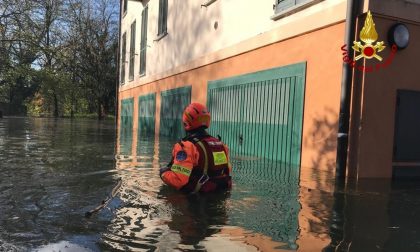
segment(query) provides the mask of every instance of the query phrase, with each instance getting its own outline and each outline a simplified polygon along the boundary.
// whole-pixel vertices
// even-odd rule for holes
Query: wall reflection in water
[[[162,183],[158,175],[158,168],[169,163],[172,147],[176,140],[157,136],[152,138],[142,137],[137,138],[133,133],[134,144],[124,137],[116,141],[122,145],[132,145],[132,156],[118,155],[119,161],[117,165],[123,180],[123,184],[120,197],[123,203],[117,211],[108,230],[103,237],[103,247],[123,250],[132,250],[143,249],[152,250],[157,249],[169,251],[173,249],[190,250],[215,250],[220,249],[224,251],[228,249],[251,251],[292,250],[297,249],[296,241],[298,234],[298,216],[300,209],[298,198],[299,190],[298,183],[299,175],[297,167],[280,168],[280,164],[263,160],[240,157],[233,159],[234,173],[234,186],[231,192],[196,196],[188,196],[175,191]],[[122,150],[121,146],[117,146],[117,150]]]
[[[331,201],[333,202],[329,233],[331,237],[331,243],[322,251],[420,251],[420,221],[417,215],[420,209],[420,201],[418,194],[420,187],[418,181],[393,181],[381,179],[361,179],[357,183],[352,181],[348,183],[345,189],[342,186],[338,185]]]
[[[0,181],[0,251],[65,251],[73,249],[77,251],[189,251],[292,251],[353,251],[357,252],[384,251],[420,251],[420,196],[420,183],[416,181],[362,180],[355,183],[350,181],[345,187],[335,184],[331,173],[300,168],[281,169],[278,164],[249,157],[234,157],[234,186],[230,193],[201,196],[197,198],[185,196],[163,185],[158,175],[158,168],[168,163],[174,139],[138,137],[133,130],[132,137],[117,138],[116,165],[114,159],[114,122],[99,122],[83,120],[16,118],[2,118],[0,122],[0,170],[2,174]],[[85,212],[94,208],[108,195],[118,178],[122,178],[123,184],[119,193],[108,206],[88,219],[84,217]]]
[[[136,246],[167,250],[177,249],[186,250],[220,250],[303,251],[353,251],[357,252],[386,251],[420,251],[420,219],[416,216],[420,209],[420,184],[416,181],[367,180],[349,181],[345,186],[335,183],[333,174],[327,171],[314,170],[289,166],[247,156],[238,156],[233,158],[234,171],[233,176],[234,186],[230,193],[222,195],[210,195],[191,198],[174,191],[163,185],[158,176],[158,168],[169,162],[172,145],[176,140],[159,137],[152,139],[139,139],[132,144],[136,158],[118,166],[125,176],[125,190],[121,198],[126,203],[119,211],[110,228],[127,236],[125,240],[104,241],[113,248],[132,249]],[[130,237],[137,237],[138,244]]]

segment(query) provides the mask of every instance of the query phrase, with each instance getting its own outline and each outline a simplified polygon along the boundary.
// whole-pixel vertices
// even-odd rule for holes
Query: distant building
[[[183,109],[191,100],[207,104],[212,115],[211,132],[220,135],[229,145],[234,156],[271,159],[289,165],[305,177],[313,168],[332,173],[336,170],[337,136],[345,137],[345,131],[339,130],[340,106],[342,83],[347,77],[342,73],[351,58],[356,63],[349,73],[351,100],[349,118],[343,117],[342,122],[350,121],[348,153],[343,154],[347,164],[347,176],[360,178],[412,176],[420,175],[420,101],[420,79],[417,74],[420,57],[420,0],[376,0],[354,1],[359,8],[353,22],[346,22],[347,0],[264,0],[254,1],[232,0],[154,0],[146,1],[122,0],[121,7],[119,114],[120,130],[148,136],[182,137],[180,118]],[[369,10],[372,14],[378,36],[368,48],[360,35]],[[391,29],[398,22],[405,26],[395,32],[398,44],[409,38],[408,47],[394,52],[388,36]],[[363,47],[357,48],[356,57],[364,52],[365,57],[357,60],[352,57],[345,58],[347,41],[360,41]],[[345,40],[346,29],[354,24],[356,29],[349,40]],[[379,41],[384,41],[385,48],[379,48]]]

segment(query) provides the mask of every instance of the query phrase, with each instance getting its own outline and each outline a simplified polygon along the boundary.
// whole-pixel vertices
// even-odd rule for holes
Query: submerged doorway
[[[229,146],[233,155],[259,158],[282,162],[286,166],[300,166],[302,131],[306,62],[262,71],[209,82],[208,89],[208,105],[212,118],[212,125],[209,131],[215,135],[220,134],[224,140]]]

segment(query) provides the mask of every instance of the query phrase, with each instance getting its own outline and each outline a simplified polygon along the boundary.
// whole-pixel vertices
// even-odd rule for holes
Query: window
[[[134,78],[134,71],[135,53],[135,45],[136,27],[136,21],[134,21],[131,26],[131,30],[130,45],[130,50],[129,69],[129,80],[133,80]]]
[[[126,53],[126,33],[124,33],[122,37],[122,44],[121,61],[121,83],[124,83],[125,79],[125,71]]]
[[[318,2],[322,0],[276,0],[275,5],[275,13],[280,13],[285,11],[289,9],[296,9],[300,10],[299,7],[307,7],[310,5]]]
[[[140,53],[140,75],[145,75],[146,71],[146,60],[147,40],[147,32],[148,12],[148,6],[147,6],[143,9],[142,14],[141,34]]]
[[[163,35],[165,35],[167,32],[167,24],[168,6],[168,0],[159,0],[159,10],[158,29],[158,36]]]
[[[124,15],[127,11],[128,4],[128,0],[123,0],[123,8],[121,9],[124,11],[122,11]]]

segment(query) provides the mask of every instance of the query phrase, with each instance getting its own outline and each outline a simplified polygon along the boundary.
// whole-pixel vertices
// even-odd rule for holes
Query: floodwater
[[[231,192],[196,196],[186,196],[163,185],[158,175],[158,169],[169,161],[169,155],[173,142],[169,139],[138,139],[136,134],[123,134],[116,139],[114,123],[89,120],[14,118],[2,118],[0,124],[0,251],[348,251],[420,251],[420,183],[413,181],[392,182],[387,180],[371,180],[347,183],[346,188],[334,184],[328,172],[305,171],[299,172],[298,168],[248,157],[233,157],[233,188]],[[109,196],[119,178],[122,182],[117,194],[106,207],[86,219],[85,213],[95,208]]]

